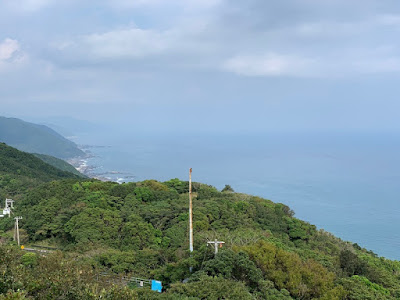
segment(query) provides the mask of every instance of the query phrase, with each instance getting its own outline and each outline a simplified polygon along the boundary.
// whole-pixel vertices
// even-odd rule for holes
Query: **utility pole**
[[[19,228],[19,220],[23,219],[21,218],[23,217],[15,217],[15,226],[14,237],[14,241],[17,241],[19,247],[20,243]]]
[[[222,241],[218,241],[216,238],[214,241],[208,241],[207,244],[214,244],[215,254],[215,256],[218,252],[218,247],[222,247],[222,244],[226,243]]]
[[[191,254],[193,251],[193,225],[192,200],[192,178],[191,180],[192,172],[192,168],[190,168],[189,173],[189,249]],[[190,267],[190,272],[192,272],[192,267]]]
[[[193,219],[192,214],[193,216],[192,209],[192,183],[191,178],[192,172],[192,168],[190,168],[189,173],[189,227],[190,233],[189,231],[190,248],[190,252],[193,252]]]

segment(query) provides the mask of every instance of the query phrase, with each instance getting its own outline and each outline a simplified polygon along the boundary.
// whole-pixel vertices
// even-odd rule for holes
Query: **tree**
[[[243,283],[237,281],[229,280],[225,279],[221,277],[212,277],[206,276],[197,281],[184,284],[180,283],[174,284],[168,292],[168,293],[187,296],[190,297],[196,297],[202,299],[239,299],[244,300],[253,298]]]
[[[362,260],[354,253],[349,250],[342,250],[339,257],[340,261],[340,267],[342,268],[346,275],[350,276],[355,275],[365,275],[368,271],[368,264]]]
[[[229,192],[233,193],[234,191],[234,189],[229,185],[225,185],[225,187],[220,191],[223,192]]]

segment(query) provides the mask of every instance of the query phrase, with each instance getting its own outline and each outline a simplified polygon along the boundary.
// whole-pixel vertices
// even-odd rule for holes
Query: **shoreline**
[[[134,180],[131,180],[137,177],[132,174],[128,173],[114,170],[110,171],[106,170],[100,170],[96,174],[95,170],[103,168],[90,163],[90,159],[99,158],[100,156],[96,155],[88,149],[94,149],[111,148],[111,146],[102,146],[82,145],[78,145],[78,148],[84,152],[86,156],[75,157],[66,161],[70,164],[78,171],[89,178],[96,179],[105,182],[109,181],[119,183],[130,182]],[[117,176],[119,175],[125,175],[123,176]]]

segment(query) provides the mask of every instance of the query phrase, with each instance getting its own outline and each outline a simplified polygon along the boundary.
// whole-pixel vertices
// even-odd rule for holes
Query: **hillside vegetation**
[[[14,214],[24,218],[20,221],[21,241],[27,245],[44,245],[60,249],[46,256],[21,251],[12,240],[13,218],[0,218],[0,299],[238,299],[340,299],[344,300],[373,299],[400,299],[400,262],[382,258],[356,244],[349,243],[294,217],[293,211],[288,206],[253,196],[237,193],[228,185],[221,192],[207,184],[193,183],[194,253],[188,252],[188,182],[175,179],[164,182],[148,180],[142,182],[119,184],[82,178],[49,165],[33,155],[19,151],[4,144],[0,144],[0,200],[11,196],[16,200]],[[163,281],[164,292],[160,295],[145,288],[126,287],[122,283],[121,276],[154,279]],[[217,255],[207,242],[215,239],[226,242]]]
[[[21,195],[26,191],[42,183],[54,180],[73,178],[77,179],[82,177],[71,173],[63,171],[48,164],[31,154],[20,151],[0,142],[0,203],[2,203],[5,197],[11,197]]]
[[[76,175],[82,178],[86,178],[88,177],[84,175],[78,171],[75,167],[63,160],[49,155],[41,154],[34,153],[33,155],[37,157],[46,163],[54,167],[63,171],[71,173]]]
[[[92,180],[68,180],[47,182],[32,190],[24,192],[17,204],[16,214],[24,217],[21,223],[24,242],[56,246],[63,250],[44,258],[18,251],[11,252],[3,247],[1,251],[11,257],[0,264],[0,275],[3,281],[0,292],[12,295],[23,293],[24,297],[49,297],[49,289],[60,299],[98,299],[102,293],[109,299],[350,299],[400,299],[400,263],[381,258],[355,244],[343,241],[326,232],[296,218],[288,206],[257,197],[232,192],[228,189],[223,193],[206,184],[194,183],[194,228],[195,250],[191,256],[188,251],[188,182],[175,179],[163,183],[153,180],[119,185],[115,183]],[[132,290],[110,286],[102,290],[93,275],[101,272],[161,280],[165,289],[165,293],[159,294],[143,289]],[[211,247],[207,247],[207,241],[217,239],[227,242],[215,257]],[[13,224],[8,220],[0,220],[0,226],[6,237]],[[18,268],[11,268],[12,264],[22,265]],[[193,272],[188,272],[191,265]]]
[[[76,144],[70,141],[48,127],[47,126],[30,123],[14,118],[10,118],[0,117],[0,142],[2,142],[12,146],[22,151],[33,153],[47,154],[59,158],[64,159],[81,156],[86,154],[78,148]]]

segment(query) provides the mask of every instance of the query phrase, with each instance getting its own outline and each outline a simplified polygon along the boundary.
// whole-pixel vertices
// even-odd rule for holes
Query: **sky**
[[[397,0],[292,0],[276,1],[254,0],[52,0],[0,0],[0,115],[39,120],[57,117],[65,117],[145,131],[180,132],[194,131],[235,133],[240,132],[290,131],[400,131],[400,100],[400,6]]]

